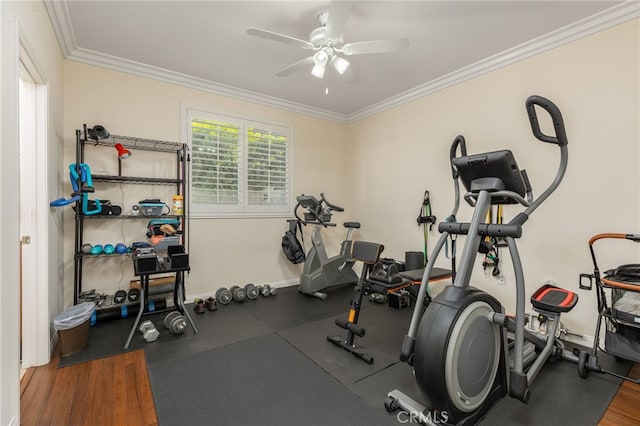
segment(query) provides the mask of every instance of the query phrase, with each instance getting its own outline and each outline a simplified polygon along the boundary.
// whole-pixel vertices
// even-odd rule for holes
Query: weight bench
[[[421,284],[425,268],[399,272],[393,271],[391,267],[385,270],[385,274],[381,274],[380,267],[376,268],[374,265],[374,271],[369,276],[366,283],[366,292],[370,294],[380,294],[388,297],[391,294],[399,294],[400,291],[404,290],[408,292],[412,298],[416,298]],[[452,273],[449,269],[433,267],[428,283],[433,283],[452,278]],[[427,292],[425,303],[430,302],[430,297]]]
[[[339,336],[327,336],[328,341],[340,347],[369,364],[373,363],[374,358],[370,355],[357,348],[354,342],[356,336],[360,337],[364,337],[365,333],[365,329],[357,324],[365,290],[367,279],[374,265],[378,260],[380,255],[384,249],[384,245],[369,242],[359,241],[354,241],[352,246],[351,257],[357,261],[362,261],[364,265],[356,289],[356,293],[351,301],[351,305],[347,319],[340,318],[336,318],[335,323],[340,327],[348,331],[345,339]]]

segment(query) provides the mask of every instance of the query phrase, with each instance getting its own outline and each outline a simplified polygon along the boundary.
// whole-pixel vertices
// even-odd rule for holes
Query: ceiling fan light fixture
[[[320,79],[322,79],[324,76],[326,64],[329,58],[329,56],[326,51],[322,50],[318,50],[313,57],[314,66],[311,72],[312,75]]]
[[[325,65],[323,64],[315,64],[313,68],[312,69],[311,74],[315,77],[321,79],[324,77],[325,69]]]
[[[334,56],[331,63],[335,70],[341,75],[347,70],[350,65],[349,61],[343,58],[336,55],[337,56]]]

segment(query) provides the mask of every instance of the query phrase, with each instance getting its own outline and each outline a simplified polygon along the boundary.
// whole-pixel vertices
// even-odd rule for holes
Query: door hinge
[[[28,235],[26,235],[21,237],[21,244],[30,244],[31,240],[30,236]]]

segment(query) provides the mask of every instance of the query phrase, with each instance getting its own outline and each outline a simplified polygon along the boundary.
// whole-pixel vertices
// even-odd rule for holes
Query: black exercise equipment
[[[455,218],[459,203],[458,179],[467,189],[464,199],[474,208],[471,223],[460,223],[455,220],[446,220],[439,224],[440,237],[426,266],[409,330],[403,342],[400,359],[413,366],[416,381],[427,405],[420,404],[396,389],[389,393],[384,405],[388,410],[401,409],[417,415],[428,424],[434,413],[446,412],[451,424],[472,424],[478,421],[497,400],[507,394],[524,402],[529,400],[531,383],[551,355],[576,362],[576,356],[564,350],[557,337],[560,313],[569,311],[577,301],[577,295],[567,290],[549,286],[539,289],[531,299],[534,309],[548,319],[546,336],[534,334],[525,329],[525,280],[516,240],[522,233],[522,227],[532,213],[559,185],[566,171],[568,159],[567,140],[561,111],[549,100],[539,96],[531,96],[526,101],[526,109],[534,136],[541,141],[557,145],[560,150],[560,161],[555,178],[546,190],[535,200],[525,171],[520,169],[509,149],[467,156],[464,138],[460,135],[453,141],[450,157],[456,190],[455,204],[451,218]],[[472,273],[482,240],[487,236],[505,238],[513,265],[516,289],[516,317],[506,316],[502,305],[491,295],[470,285]],[[465,236],[465,243],[453,284],[447,287],[423,310],[422,304],[435,261],[450,235]],[[526,208],[507,224],[488,224],[482,222],[493,204],[519,204]],[[536,108],[542,108],[550,115],[555,133],[554,137],[541,133]],[[523,358],[529,351],[538,353],[526,358],[532,363],[528,366]],[[513,334],[510,363],[508,332]],[[459,147],[463,156],[455,156]]]
[[[581,378],[586,378],[590,372],[608,374],[640,385],[640,379],[618,374],[602,368],[598,363],[598,351],[614,356],[617,359],[623,359],[638,363],[640,359],[640,264],[626,264],[604,271],[602,276],[595,255],[594,245],[597,241],[605,239],[624,240],[639,243],[640,239],[640,234],[602,233],[593,236],[589,241],[589,247],[594,267],[593,275],[581,274],[580,288],[591,290],[593,281],[595,279],[598,311],[598,318],[595,332],[594,343],[591,351],[579,351],[578,372]],[[603,325],[605,330],[604,347],[600,341],[600,335]],[[583,282],[583,278],[588,278],[588,285]]]
[[[365,289],[367,278],[373,266],[378,260],[380,255],[384,248],[383,244],[378,244],[369,242],[355,241],[351,252],[351,257],[356,260],[364,263],[363,269],[356,288],[354,297],[351,302],[351,306],[347,320],[337,317],[335,324],[347,331],[346,339],[336,336],[328,336],[326,340],[344,349],[359,358],[370,364],[374,361],[373,357],[357,348],[354,342],[356,336],[360,337],[364,337],[365,333],[365,329],[357,325]]]

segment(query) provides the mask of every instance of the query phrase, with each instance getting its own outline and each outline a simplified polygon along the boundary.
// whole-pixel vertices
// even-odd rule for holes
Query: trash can
[[[80,352],[88,346],[90,320],[95,308],[95,302],[84,302],[80,304],[75,305],[58,315],[54,318],[54,328],[58,331],[60,343],[60,351],[61,357],[65,357]]]

